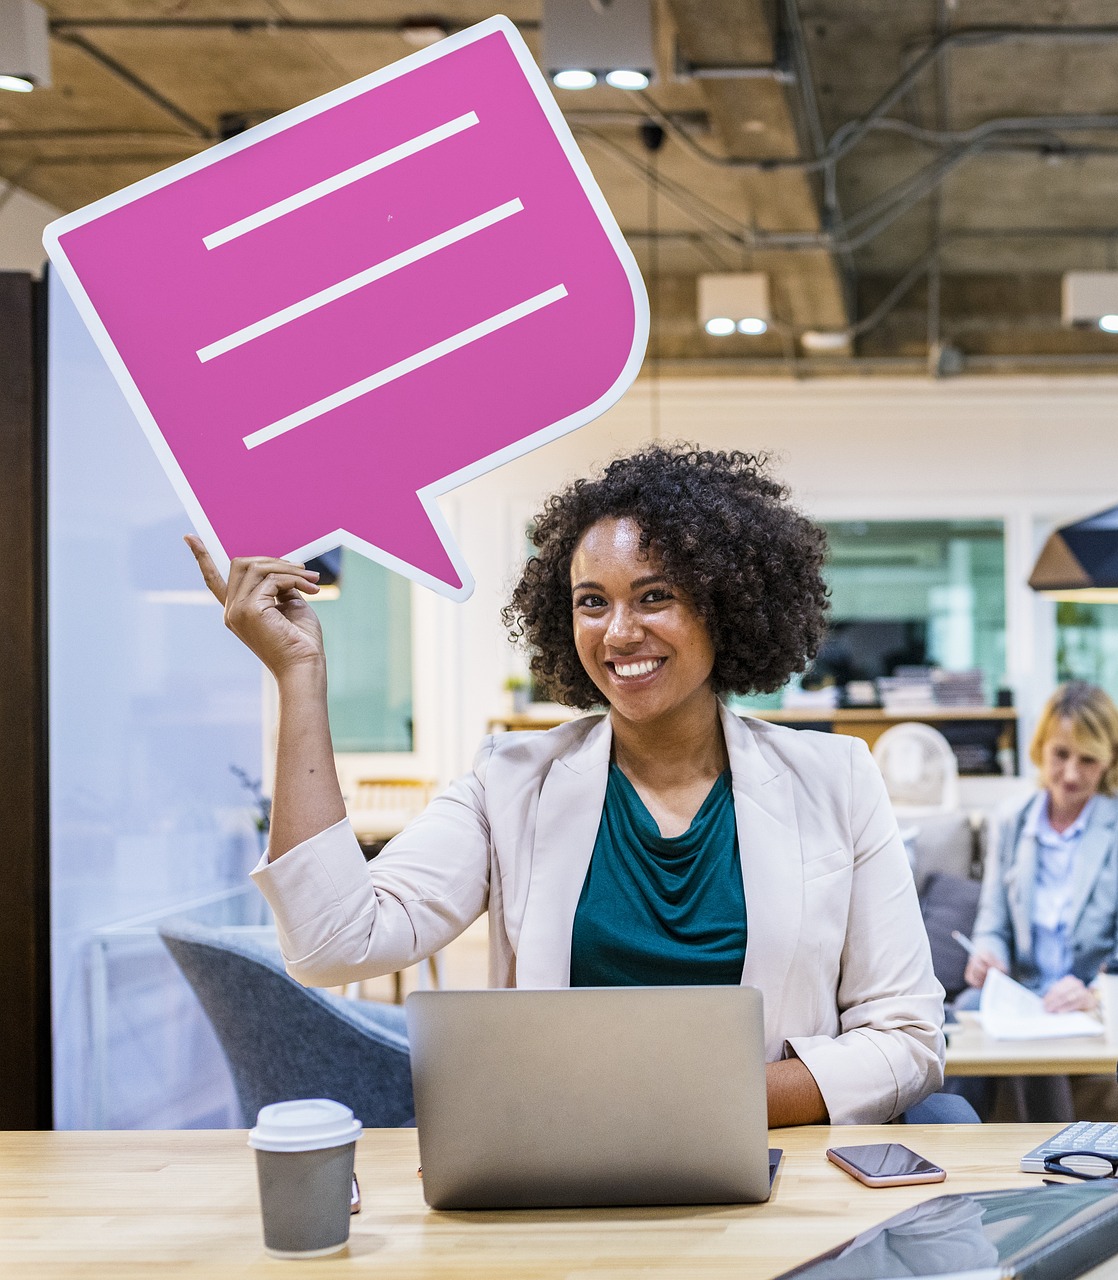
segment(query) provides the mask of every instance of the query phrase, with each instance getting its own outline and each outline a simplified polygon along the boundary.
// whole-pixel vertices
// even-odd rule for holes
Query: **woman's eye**
[[[587,594],[576,599],[576,606],[580,608],[601,608],[606,604],[602,596]]]
[[[655,603],[667,601],[673,598],[670,591],[664,588],[656,588],[647,592],[643,598],[646,603]]]

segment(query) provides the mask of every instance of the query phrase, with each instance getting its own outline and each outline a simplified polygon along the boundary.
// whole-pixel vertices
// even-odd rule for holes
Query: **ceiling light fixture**
[[[541,25],[544,68],[556,87],[566,89],[586,89],[603,80],[613,88],[631,91],[647,88],[653,79],[654,47],[651,0],[543,0]]]
[[[33,0],[0,0],[0,89],[15,92],[29,92],[36,88],[50,87],[49,33],[47,12]]]
[[[810,354],[849,354],[851,350],[852,336],[848,331],[842,330],[833,331],[817,330],[808,330],[800,333],[800,342],[804,351]]]
[[[768,278],[764,273],[750,272],[702,274],[698,279],[697,317],[707,333],[717,337],[728,336],[736,332],[757,337],[767,331],[771,319]]]
[[[447,26],[437,19],[417,18],[403,21],[399,27],[399,36],[409,45],[416,48],[426,48],[445,38],[449,33]]]
[[[598,82],[597,77],[593,72],[582,69],[572,69],[557,71],[552,78],[553,84],[558,88],[573,91],[581,91],[594,87]]]
[[[605,78],[607,84],[614,88],[629,91],[638,91],[647,88],[650,82],[650,77],[643,71],[627,69],[617,69],[607,72]]]
[[[1062,276],[1062,320],[1065,325],[1082,328],[1098,327],[1108,332],[1118,332],[1118,271],[1068,272]]]
[[[1028,582],[1031,588],[1051,598],[1085,603],[1118,601],[1118,505],[1056,529],[1045,542]]]

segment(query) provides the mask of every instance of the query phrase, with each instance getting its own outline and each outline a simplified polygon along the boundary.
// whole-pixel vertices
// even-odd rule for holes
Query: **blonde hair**
[[[1058,721],[1065,719],[1069,720],[1077,747],[1108,763],[1099,786],[1100,793],[1112,795],[1118,792],[1118,707],[1101,687],[1080,681],[1073,681],[1058,687],[1042,709],[1029,749],[1029,757],[1034,765],[1041,768],[1044,743]]]

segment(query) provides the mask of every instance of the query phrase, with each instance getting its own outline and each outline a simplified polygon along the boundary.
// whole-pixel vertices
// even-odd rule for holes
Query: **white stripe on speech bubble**
[[[364,379],[340,390],[243,438],[243,443],[251,449],[327,413],[440,358],[462,348],[567,296],[566,287],[560,284],[423,350]]]
[[[207,249],[213,249],[334,192],[459,133],[479,122],[476,113],[471,111],[350,168],[286,198],[204,237],[203,243]]]
[[[203,363],[276,329],[440,250],[462,240],[524,209],[522,202],[516,198],[446,231],[287,307],[282,309],[198,350],[196,354]]]

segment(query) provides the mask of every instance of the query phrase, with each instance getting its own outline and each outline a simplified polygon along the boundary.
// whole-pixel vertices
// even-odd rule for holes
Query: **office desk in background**
[[[115,1280],[121,1277],[195,1276],[223,1280],[296,1274],[304,1280],[358,1274],[385,1280],[558,1280],[622,1280],[629,1276],[722,1280],[764,1280],[917,1202],[940,1194],[1039,1184],[1039,1177],[1017,1172],[1018,1158],[1054,1131],[1051,1125],[814,1127],[771,1132],[770,1143],[786,1151],[771,1199],[766,1205],[631,1209],[437,1213],[426,1209],[416,1174],[417,1146],[415,1130],[370,1130],[357,1145],[357,1167],[365,1209],[353,1222],[348,1254],[296,1263],[272,1260],[263,1253],[253,1159],[243,1131],[0,1133],[0,1268],[12,1280]],[[948,1169],[947,1183],[871,1190],[850,1179],[823,1157],[826,1146],[899,1140]],[[1118,1279],[1118,1258],[1091,1272],[1091,1280]]]
[[[961,753],[969,732],[989,741],[990,755],[1005,751],[1018,763],[1017,713],[1014,708],[994,707],[935,707],[898,711],[886,711],[880,708],[788,708],[776,710],[754,710],[744,714],[774,723],[795,727],[821,729],[862,738],[871,747],[885,730],[899,723],[916,722],[932,725],[947,736]],[[488,732],[548,729],[572,717],[567,715],[525,713],[491,718],[488,723]],[[960,765],[960,774],[972,772],[966,765],[965,760]]]
[[[950,1076],[1058,1076],[1103,1075],[1113,1077],[1118,1063],[1118,1047],[1104,1036],[1059,1038],[1028,1040],[997,1040],[986,1035],[974,1014],[962,1012],[957,1030],[949,1032],[945,1072]]]

